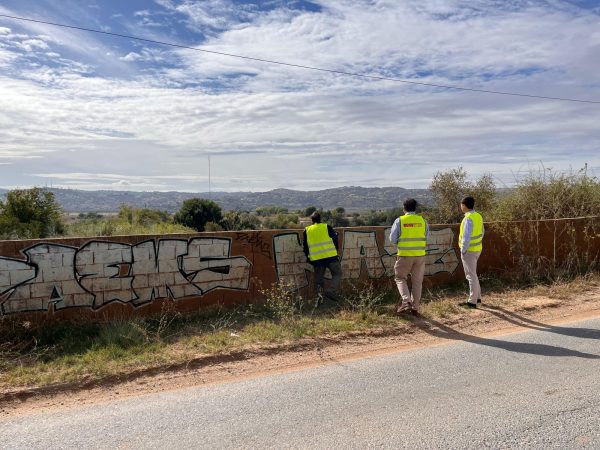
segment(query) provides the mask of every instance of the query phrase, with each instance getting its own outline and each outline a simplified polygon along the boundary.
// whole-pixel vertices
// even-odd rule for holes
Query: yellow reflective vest
[[[327,225],[323,223],[317,223],[306,228],[307,243],[309,251],[309,260],[314,261],[337,256],[337,251],[333,241],[329,235]]]
[[[483,232],[483,218],[478,212],[474,211],[466,212],[460,226],[459,243],[459,247],[462,249],[463,236],[464,232],[464,227],[467,219],[469,218],[472,220],[473,224],[471,235],[469,243],[468,252],[481,252],[483,247],[482,248]]]
[[[397,245],[398,249],[397,256],[425,256],[426,252],[426,225],[425,221],[420,215],[412,214],[406,214],[399,217],[400,233]]]

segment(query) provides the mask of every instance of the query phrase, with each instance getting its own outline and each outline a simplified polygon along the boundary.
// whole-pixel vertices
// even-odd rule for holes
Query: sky
[[[510,186],[530,171],[576,171],[587,165],[589,174],[600,177],[600,104],[558,101],[453,90],[306,70],[0,17],[0,188],[43,186],[93,190],[177,191],[206,192],[211,184],[212,191],[263,191],[278,188],[313,190],[345,186],[426,188],[436,172],[462,166],[473,179],[490,172],[499,187]],[[469,88],[600,101],[600,0],[252,0],[1,0],[0,13],[117,33],[207,50],[368,75]]]

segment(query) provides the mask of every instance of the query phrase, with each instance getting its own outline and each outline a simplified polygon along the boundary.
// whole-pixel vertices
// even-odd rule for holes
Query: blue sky
[[[600,175],[600,105],[490,95],[342,76],[279,66],[85,32],[0,18],[0,187],[51,186],[92,189],[207,191],[208,183],[207,159],[211,157],[212,190],[320,189],[347,185],[425,187],[437,171],[462,166],[474,177],[491,172],[499,185],[511,185],[521,174],[544,165],[558,171],[576,170],[587,164],[593,174]],[[502,0],[320,0],[309,1],[171,0],[88,1],[2,0],[0,13],[80,26],[216,51],[365,74],[484,89],[600,101],[600,0],[544,1]]]

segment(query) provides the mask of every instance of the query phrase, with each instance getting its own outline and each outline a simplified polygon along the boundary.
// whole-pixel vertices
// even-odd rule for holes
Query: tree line
[[[391,209],[349,213],[341,207],[326,211],[311,205],[295,212],[279,206],[259,207],[252,211],[223,211],[218,204],[208,199],[194,198],[184,201],[174,216],[164,211],[122,205],[118,213],[110,216],[93,213],[81,214],[74,220],[67,221],[52,192],[37,188],[10,190],[0,202],[0,239],[30,239],[57,236],[105,236],[123,234],[161,234],[203,231],[273,229],[301,228],[307,224],[306,218],[319,209],[323,221],[335,227],[356,226],[389,226],[403,213],[400,206]],[[461,198],[469,194],[476,199],[476,209],[482,213],[487,221],[537,220],[600,215],[600,182],[584,168],[578,171],[558,172],[542,167],[516,179],[512,188],[498,189],[491,174],[485,174],[472,181],[463,167],[437,172],[428,187],[434,200],[431,204],[420,205],[418,211],[431,223],[459,223],[462,215],[458,207]],[[398,198],[398,204],[405,200]]]

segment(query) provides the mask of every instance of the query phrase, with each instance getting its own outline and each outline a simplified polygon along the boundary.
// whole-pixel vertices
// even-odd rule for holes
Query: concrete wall
[[[117,316],[144,315],[160,311],[164,302],[172,302],[180,311],[194,311],[215,303],[230,305],[260,301],[260,289],[278,281],[290,283],[307,295],[312,291],[312,267],[306,263],[301,244],[302,230],[269,230],[264,231],[205,233],[189,235],[143,236],[124,236],[105,238],[54,239],[25,241],[0,241],[0,315],[19,315],[24,317],[85,318],[102,320]],[[484,251],[480,262],[481,272],[505,272],[516,266],[534,261],[552,261],[557,264],[571,257],[573,248],[589,259],[598,258],[600,248],[600,218],[501,224],[487,224]],[[389,283],[392,278],[396,249],[388,243],[390,228],[380,227],[340,228],[340,253],[345,279]],[[457,247],[458,225],[446,226],[433,225],[428,241],[425,285],[430,286],[462,280],[464,276]]]

